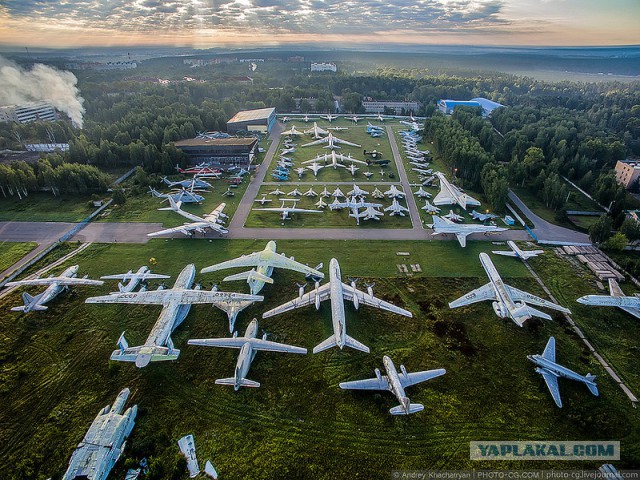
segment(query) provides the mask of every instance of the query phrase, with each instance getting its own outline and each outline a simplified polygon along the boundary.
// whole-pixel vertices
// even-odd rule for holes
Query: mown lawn
[[[159,312],[159,306],[85,305],[85,297],[113,291],[113,284],[73,291],[51,303],[48,311],[29,315],[10,313],[0,317],[0,402],[0,475],[4,478],[60,478],[71,454],[100,408],[111,403],[124,386],[132,390],[130,402],[140,406],[136,426],[113,476],[118,478],[145,456],[151,463],[149,478],[188,478],[176,444],[179,437],[193,432],[201,464],[208,458],[227,479],[314,478],[348,478],[386,479],[394,469],[595,469],[601,462],[477,462],[469,460],[469,440],[621,440],[622,460],[615,465],[626,469],[640,464],[639,414],[557,315],[554,322],[531,321],[523,328],[497,318],[489,302],[449,311],[446,303],[487,281],[477,259],[478,253],[494,247],[485,242],[472,242],[463,250],[448,242],[280,242],[277,249],[313,266],[334,256],[340,260],[344,279],[358,275],[360,287],[375,282],[375,294],[414,312],[409,319],[362,306],[358,312],[346,304],[348,334],[371,347],[371,353],[334,349],[315,355],[290,355],[259,351],[248,376],[263,386],[239,391],[213,384],[216,378],[232,377],[237,351],[186,346],[189,338],[229,336],[225,314],[214,308],[197,305],[171,338],[182,352],[178,361],[155,364],[138,371],[133,365],[109,363],[108,358],[122,330],[132,345],[143,343]],[[190,261],[200,267],[264,248],[265,241],[193,240],[154,240],[147,245],[96,244],[72,259],[94,278],[151,263],[155,272],[175,275]],[[405,418],[388,415],[397,400],[386,392],[346,392],[337,388],[340,381],[371,377],[385,354],[411,371],[446,367],[447,375],[406,390],[412,402],[425,404],[425,411]],[[636,374],[638,326],[610,310],[575,310],[601,353],[611,360],[618,372],[631,382]],[[273,340],[311,348],[331,334],[330,307],[325,303],[317,313],[311,306],[259,322]],[[557,360],[580,373],[599,374],[600,397],[591,396],[583,385],[560,379],[564,409],[556,408],[544,384],[525,355],[542,351],[550,334],[557,338]],[[589,281],[550,251],[532,263],[563,301],[573,309],[576,294],[584,294]],[[241,333],[252,317],[296,296],[301,274],[275,271],[275,284],[264,287],[265,300],[242,312],[236,326]],[[495,257],[495,264],[508,283],[536,294],[543,294],[518,260]],[[410,277],[397,274],[397,263],[420,263],[424,273]],[[206,288],[230,271],[197,276]],[[222,283],[224,290],[248,291],[244,282]],[[18,300],[18,292],[0,300],[3,311]],[[409,257],[398,257],[396,252],[410,252]],[[588,330],[587,322],[601,322]]]
[[[0,272],[2,272],[10,267],[34,249],[38,244],[34,242],[0,242]]]

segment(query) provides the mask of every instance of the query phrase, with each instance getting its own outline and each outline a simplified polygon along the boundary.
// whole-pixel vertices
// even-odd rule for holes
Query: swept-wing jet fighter
[[[376,115],[376,120],[381,121],[379,122],[384,122],[385,120],[385,119],[381,113],[378,113],[377,117]]]
[[[320,308],[320,303],[325,300],[330,299],[331,303],[333,334],[313,349],[314,354],[335,346],[342,349],[345,345],[364,352],[369,352],[369,348],[346,334],[344,300],[352,301],[356,309],[362,304],[371,306],[409,317],[412,317],[412,313],[373,296],[372,286],[367,287],[367,293],[358,290],[355,286],[355,280],[349,285],[342,283],[339,262],[332,257],[329,267],[330,281],[322,286],[317,283],[315,289],[293,300],[268,311],[263,314],[263,319],[286,312],[290,310],[314,304],[317,310]]]
[[[440,191],[436,196],[433,203],[438,206],[443,205],[458,205],[466,211],[467,205],[474,206],[479,206],[480,202],[472,197],[462,192],[447,180],[445,175],[440,172],[436,172],[435,175],[440,179]]]
[[[270,195],[282,196],[285,195],[285,192],[281,191],[278,186],[275,191],[269,192]]]
[[[521,328],[525,321],[535,316],[543,319],[552,320],[551,316],[528,305],[528,303],[538,306],[549,308],[569,314],[570,310],[554,303],[510,286],[504,283],[488,255],[484,252],[479,255],[481,264],[489,278],[490,282],[449,303],[449,308],[455,308],[483,301],[493,301],[492,306],[497,316],[501,318],[509,318]]]
[[[352,190],[347,193],[347,195],[352,196],[360,196],[364,197],[364,196],[368,195],[368,192],[359,187],[358,185],[354,184]]]
[[[609,279],[608,282],[610,291],[610,295],[586,295],[577,299],[577,302],[585,305],[596,306],[602,306],[617,307],[639,319],[640,317],[640,297],[637,293],[631,296],[626,296],[615,279]]]
[[[304,167],[298,167],[300,168],[295,168],[294,171],[298,174],[299,178],[300,179],[307,169]]]
[[[352,115],[354,116],[349,116],[343,117],[354,122],[356,125],[361,118],[356,115]]]
[[[390,189],[384,192],[384,196],[385,195],[389,198],[403,198],[406,196],[404,192],[396,187],[396,185],[391,185]]]
[[[538,255],[544,253],[544,250],[534,250],[524,251],[519,248],[513,241],[507,241],[507,244],[511,250],[507,251],[492,251],[492,253],[499,255],[519,258],[523,260],[527,260],[530,258],[536,257]]]
[[[222,203],[211,212],[203,217],[187,212],[181,209],[181,202],[175,202],[171,197],[169,200],[170,206],[158,209],[162,211],[166,210],[175,212],[191,221],[191,223],[186,223],[182,225],[147,234],[147,236],[152,237],[176,233],[181,233],[188,236],[192,236],[196,232],[205,234],[207,229],[213,230],[222,234],[228,233],[228,230],[221,224],[228,216],[222,212],[227,204]]]
[[[302,145],[302,147],[306,147],[325,143],[328,144],[322,148],[336,149],[341,148],[340,145],[346,145],[356,147],[361,147],[361,145],[346,141],[334,136],[331,132],[328,136]]]
[[[229,348],[238,348],[240,351],[234,373],[234,377],[221,379],[218,379],[214,382],[219,385],[229,385],[234,386],[235,392],[242,387],[251,387],[255,388],[260,387],[260,383],[246,378],[252,362],[256,355],[257,351],[267,351],[287,353],[303,354],[307,354],[307,349],[300,347],[269,341],[267,339],[267,334],[263,335],[262,339],[257,338],[258,328],[258,323],[256,319],[253,319],[247,328],[244,337],[238,337],[235,331],[233,338],[197,339],[192,339],[188,340],[188,345]]]
[[[596,376],[589,373],[585,376],[580,375],[573,371],[557,363],[556,364],[555,345],[555,338],[551,336],[542,354],[529,355],[526,357],[536,365],[535,371],[542,375],[549,390],[557,406],[562,409],[562,403],[558,383],[558,377],[564,377],[576,381],[583,382],[594,396],[598,396],[599,394],[595,380]]]
[[[384,194],[379,190],[377,186],[375,186],[375,188],[371,195],[372,195],[372,197],[377,199],[381,199],[385,198]]]
[[[383,212],[375,209],[375,207],[369,206],[362,210],[364,211],[358,213],[358,218],[360,218],[364,220],[377,220],[379,221],[381,216],[385,216]]]
[[[291,196],[298,197],[303,195],[303,194],[297,187],[292,191],[290,192],[286,195]]]
[[[21,311],[25,313],[32,311],[42,311],[48,308],[43,304],[47,303],[71,286],[89,285],[98,286],[103,284],[104,282],[100,280],[91,280],[87,278],[76,278],[79,267],[77,264],[66,269],[58,276],[52,276],[45,278],[38,278],[8,282],[4,287],[25,286],[23,285],[45,286],[47,287],[43,292],[35,296],[32,296],[26,292],[22,294],[24,305],[10,308],[13,311]]]
[[[421,209],[425,210],[428,214],[432,214],[432,215],[436,214],[440,212],[440,208],[436,207],[433,205],[427,200],[425,200],[425,204]]]
[[[317,179],[317,175],[320,169],[324,168],[324,165],[321,165],[314,161],[310,166],[306,167],[307,168],[313,172],[315,178],[316,177]]]
[[[443,214],[443,218],[449,220],[453,222],[461,222],[464,220],[462,216],[457,214],[451,210],[448,214],[444,215]]]
[[[125,293],[133,291],[139,283],[154,279],[167,279],[171,277],[167,275],[153,274],[147,266],[141,266],[135,273],[131,270],[124,274],[120,274],[101,276],[101,280],[123,280],[118,285],[119,292]]]
[[[358,169],[358,167],[354,166],[356,165],[352,163],[347,167],[347,171],[348,169],[351,174],[353,178],[354,177]]]
[[[368,180],[372,175],[373,177],[373,173],[369,171],[365,172],[364,173],[365,176]]]
[[[340,187],[336,187],[336,188],[331,195],[337,199],[338,198],[346,197],[342,191],[341,191]]]
[[[319,195],[314,191],[312,187],[310,187],[308,191],[304,192],[303,195],[309,197],[315,197]]]
[[[295,125],[292,125],[291,129],[286,131],[281,132],[281,135],[292,135],[296,136],[299,135],[303,135],[303,132],[300,131],[296,129]]]
[[[273,283],[271,276],[274,268],[281,268],[300,272],[306,275],[313,275],[324,279],[324,274],[317,270],[309,267],[294,260],[281,253],[276,252],[276,241],[269,241],[262,251],[253,253],[207,267],[202,269],[200,273],[207,273],[230,268],[243,267],[254,267],[246,272],[225,277],[222,281],[246,280],[249,285],[251,293],[255,295],[262,289],[265,283]]]
[[[488,225],[468,224],[457,224],[446,218],[432,215],[433,223],[429,226],[434,230],[433,235],[446,234],[454,234],[462,247],[466,247],[466,237],[471,234],[476,233],[486,233],[506,231],[506,228]]]
[[[323,190],[320,195],[322,197],[326,198],[331,196],[331,194],[328,190],[326,186],[327,185],[325,185]]]
[[[296,205],[299,200],[297,199],[279,199],[282,203],[281,207],[261,208],[254,208],[251,210],[258,211],[262,211],[277,212],[281,213],[281,219],[286,220],[290,218],[289,215],[292,213],[322,213],[322,210],[316,210],[297,208]],[[291,206],[286,206],[286,201],[292,202]]]
[[[263,301],[263,296],[250,295],[228,292],[200,290],[198,286],[191,288],[196,274],[196,270],[194,264],[189,264],[179,274],[173,288],[139,292],[117,293],[104,296],[92,297],[86,299],[85,303],[113,304],[118,303],[138,305],[162,305],[162,310],[146,341],[143,345],[135,347],[129,347],[123,332],[117,342],[119,349],[114,351],[111,356],[111,361],[134,362],[138,369],[147,366],[150,362],[176,360],[180,354],[180,350],[176,349],[170,337],[171,333],[182,323],[188,314],[193,304],[212,304],[224,310],[231,302],[242,301]]]
[[[413,193],[416,195],[420,198],[431,198],[431,193],[428,192],[423,189],[421,185],[420,188],[415,192]]]
[[[401,404],[390,409],[389,412],[393,415],[406,415],[422,411],[425,407],[421,404],[412,404],[406,395],[404,389],[407,387],[432,379],[445,374],[446,369],[439,369],[409,373],[403,365],[400,366],[400,374],[397,370],[393,362],[386,354],[383,358],[383,364],[386,371],[386,375],[382,375],[379,369],[374,370],[376,377],[371,379],[343,382],[339,383],[340,389],[355,390],[376,390],[389,391],[394,394]]]
[[[327,207],[328,205],[327,203],[323,201],[322,197],[321,197],[318,202],[315,203],[315,206],[318,208],[322,209]]]
[[[333,210],[347,208],[350,210],[349,216],[356,219],[356,222],[359,226],[359,219],[363,216],[359,214],[359,208],[365,208],[369,207],[378,208],[383,206],[381,204],[375,203],[365,202],[362,198],[358,199],[354,196],[350,197],[352,198],[348,198],[343,202],[339,202],[337,197],[334,202],[329,205],[330,209]]]
[[[330,113],[326,114],[328,115],[322,115],[319,117],[325,119],[330,122],[338,118],[338,116],[337,115],[333,115]]]
[[[393,198],[392,204],[384,209],[385,212],[390,212],[391,217],[392,216],[397,215],[401,216],[405,216],[405,213],[409,213],[409,209],[400,204],[396,198]]]
[[[470,215],[475,220],[477,220],[483,222],[497,218],[498,216],[494,214],[477,212],[476,210],[473,210]]]

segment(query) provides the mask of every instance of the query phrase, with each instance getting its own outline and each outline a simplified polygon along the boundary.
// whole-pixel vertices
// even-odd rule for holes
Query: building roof
[[[244,122],[258,120],[267,120],[271,115],[275,113],[275,108],[271,107],[272,108],[266,108],[253,110],[241,111],[239,112],[226,123]]]
[[[252,137],[242,138],[234,138],[196,138],[180,140],[173,143],[176,147],[197,146],[251,146],[258,140]]]
[[[473,98],[472,101],[474,101],[480,104],[484,110],[490,113],[495,109],[501,107],[505,106],[501,104],[482,97],[477,97],[479,98]]]
[[[474,100],[468,101],[454,100],[448,99],[444,99],[440,102],[445,104],[448,108],[458,106],[473,106],[471,107],[481,106],[480,103]]]

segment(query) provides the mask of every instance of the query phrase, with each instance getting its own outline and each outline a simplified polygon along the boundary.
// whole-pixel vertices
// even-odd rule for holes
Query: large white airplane
[[[467,206],[479,206],[481,203],[477,200],[462,192],[455,186],[449,182],[444,174],[440,172],[436,172],[435,175],[440,179],[440,191],[433,200],[434,205],[457,205],[466,210]]]
[[[432,216],[433,222],[429,227],[434,229],[433,235],[444,234],[454,234],[462,247],[466,247],[466,237],[471,234],[476,233],[486,233],[506,231],[508,229],[491,225],[473,224],[457,224],[448,219],[434,215]]]
[[[281,213],[281,219],[286,220],[290,218],[288,214],[295,213],[322,213],[322,210],[316,210],[297,208],[295,203],[299,201],[298,199],[279,199],[282,203],[281,207],[255,208],[251,209],[255,211],[260,211],[277,212]],[[293,202],[291,206],[285,206],[287,201]]]
[[[515,288],[504,283],[488,255],[484,252],[479,255],[481,264],[488,276],[490,281],[486,284],[449,303],[449,308],[455,308],[483,301],[493,301],[492,306],[497,316],[501,318],[509,318],[522,328],[525,321],[535,316],[543,319],[552,320],[551,316],[528,305],[528,303],[535,305],[553,309],[565,313],[572,313],[568,309],[552,302]]]
[[[365,215],[359,213],[359,209],[371,207],[375,209],[382,207],[382,204],[366,202],[361,198],[357,199],[355,195],[350,198],[346,198],[345,202],[338,202],[337,197],[334,202],[329,205],[330,209],[333,210],[346,208],[350,210],[349,216],[356,219],[356,222],[359,226],[359,219],[364,217]]]
[[[331,122],[339,117],[337,115],[333,115],[330,113],[326,114],[328,115],[322,115],[319,117],[327,120],[330,122]]]
[[[296,129],[295,125],[292,125],[291,129],[286,131],[281,132],[281,135],[303,135],[303,132],[300,131]]]
[[[325,130],[318,126],[316,122],[314,122],[313,127],[304,131],[305,134],[311,134],[313,138],[318,139],[322,138],[323,135],[328,135],[330,131],[326,130]]]
[[[405,212],[408,213],[409,209],[400,204],[396,198],[393,198],[392,204],[384,209],[385,212],[390,212],[391,217],[392,216],[397,215],[401,216],[405,216]]]
[[[319,155],[315,158],[302,162],[303,165],[311,163],[315,168],[307,167],[313,170],[315,175],[317,175],[317,170],[326,167],[333,167],[335,170],[338,167],[345,168],[349,168],[344,164],[338,161],[356,163],[366,165],[368,164],[364,161],[353,158],[350,155],[346,156],[342,154],[338,154],[337,155],[335,151],[331,151],[331,153],[323,155]],[[319,165],[318,163],[319,161],[330,162],[325,165]]]
[[[389,391],[394,394],[401,404],[390,409],[389,412],[393,415],[406,415],[422,411],[425,407],[421,404],[412,404],[406,395],[404,389],[407,387],[432,379],[445,374],[446,369],[438,369],[408,373],[404,365],[400,366],[401,373],[398,372],[393,362],[386,354],[383,358],[383,364],[387,374],[383,376],[378,368],[374,370],[376,377],[371,379],[343,382],[339,384],[340,388],[351,390],[376,390]]]
[[[542,375],[549,390],[557,406],[562,409],[562,404],[558,384],[558,377],[564,377],[576,381],[583,382],[594,396],[598,396],[599,394],[595,381],[596,376],[589,373],[585,376],[580,375],[573,371],[557,363],[556,364],[555,345],[555,338],[551,336],[542,354],[529,355],[526,357],[536,365],[535,371]]]
[[[538,255],[544,253],[544,250],[536,250],[524,251],[519,248],[513,241],[507,241],[507,244],[511,250],[509,251],[492,251],[492,253],[499,255],[519,258],[525,261]]]
[[[134,290],[139,283],[154,279],[167,279],[171,277],[167,275],[153,274],[147,266],[141,266],[135,273],[131,270],[124,274],[120,274],[101,276],[100,278],[104,280],[123,280],[118,285],[119,292],[130,292]]]
[[[227,292],[200,290],[198,287],[191,289],[196,273],[195,265],[189,264],[179,273],[173,288],[139,292],[115,293],[104,296],[86,298],[86,303],[112,304],[114,303],[152,305],[162,305],[162,310],[148,337],[143,345],[130,348],[123,332],[117,342],[119,349],[114,351],[110,358],[115,361],[132,362],[139,368],[147,366],[150,362],[174,360],[178,358],[180,350],[174,348],[170,335],[184,320],[188,314],[192,304],[212,304],[224,310],[231,301],[262,301],[263,297],[259,296]]]
[[[374,296],[372,286],[368,287],[367,293],[358,290],[353,282],[349,285],[342,283],[339,262],[332,257],[329,267],[329,282],[321,286],[317,281],[315,289],[293,300],[268,311],[263,314],[264,319],[294,309],[314,304],[317,311],[322,301],[331,299],[331,307],[333,330],[333,334],[313,349],[314,354],[335,346],[342,349],[345,345],[364,352],[369,352],[369,348],[346,334],[344,300],[351,301],[357,310],[360,304],[364,304],[409,317],[413,317],[411,312],[395,306]]]
[[[157,209],[162,211],[171,210],[192,221],[189,223],[185,223],[180,226],[170,228],[147,234],[147,236],[152,237],[176,233],[181,233],[188,236],[192,236],[196,232],[205,234],[207,229],[210,229],[223,234],[229,231],[220,224],[228,217],[222,212],[226,205],[222,203],[211,212],[203,217],[187,212],[181,209],[181,201],[176,202],[169,196],[170,207]]]
[[[317,178],[317,175],[320,169],[324,168],[324,165],[321,165],[316,162],[315,159],[314,159],[310,166],[306,167],[314,173],[314,177]]]
[[[377,220],[379,221],[381,216],[384,216],[384,212],[376,210],[375,207],[369,206],[364,209],[364,211],[358,213],[358,217],[364,220]]]
[[[635,317],[640,319],[640,297],[637,293],[631,296],[626,296],[615,279],[609,279],[608,282],[609,285],[610,295],[586,295],[577,299],[577,302],[585,305],[596,306],[602,306],[617,307]]]
[[[273,280],[271,277],[274,268],[281,268],[295,271],[321,278],[324,278],[324,274],[316,269],[310,267],[299,262],[295,261],[293,257],[289,258],[283,253],[277,253],[276,248],[276,242],[272,240],[268,242],[262,251],[256,252],[210,266],[202,269],[200,273],[208,273],[230,268],[243,267],[254,267],[249,271],[225,277],[222,281],[246,280],[249,285],[252,294],[257,294],[264,287],[265,283],[273,284]],[[318,268],[322,268],[319,264]]]
[[[257,320],[253,319],[247,328],[244,337],[238,337],[235,331],[233,338],[197,339],[192,339],[188,340],[188,345],[229,348],[238,348],[240,351],[234,373],[234,377],[221,379],[218,379],[214,382],[219,385],[233,385],[236,392],[241,387],[260,387],[260,383],[246,378],[252,362],[256,355],[257,351],[267,351],[288,353],[303,354],[307,354],[307,349],[300,347],[269,341],[267,339],[267,334],[263,335],[262,339],[257,338],[258,326]]]
[[[326,143],[328,144],[322,148],[336,149],[341,148],[339,145],[345,145],[357,147],[361,147],[361,145],[346,141],[334,136],[331,132],[329,135],[325,137],[302,145],[302,147],[306,147]]]
[[[42,311],[48,308],[44,304],[50,301],[70,286],[87,285],[101,286],[104,282],[100,280],[92,280],[85,278],[76,278],[79,267],[77,264],[66,269],[58,276],[52,276],[45,278],[38,278],[27,280],[12,281],[5,284],[6,287],[22,286],[26,285],[43,286],[48,286],[41,294],[33,296],[25,292],[22,295],[24,305],[10,308],[13,311],[21,311],[25,313],[32,311]]]

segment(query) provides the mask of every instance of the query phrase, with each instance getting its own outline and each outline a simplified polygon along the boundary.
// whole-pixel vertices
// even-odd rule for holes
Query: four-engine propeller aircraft
[[[519,258],[526,261],[527,260],[543,253],[544,253],[544,250],[536,250],[524,251],[519,248],[513,241],[507,241],[507,244],[511,250],[509,251],[492,251],[492,253],[499,255]]]
[[[190,311],[192,304],[212,304],[224,309],[230,301],[262,301],[263,297],[259,296],[227,292],[200,290],[198,286],[191,288],[195,277],[196,271],[195,265],[189,264],[179,273],[173,288],[139,292],[115,293],[108,295],[88,298],[85,302],[90,303],[110,304],[117,303],[140,305],[162,305],[162,310],[145,343],[141,346],[129,347],[123,332],[117,342],[119,349],[114,351],[110,358],[115,361],[132,362],[139,368],[147,366],[150,362],[176,360],[180,354],[180,350],[174,348],[170,335],[184,320]]]
[[[356,224],[360,225],[359,219],[365,217],[364,212],[363,214],[359,213],[359,209],[372,207],[373,209],[382,207],[383,204],[366,202],[362,197],[357,198],[354,194],[350,198],[346,198],[344,202],[339,202],[336,196],[336,200],[329,205],[329,209],[333,210],[346,208],[350,210],[349,216],[356,219]],[[369,214],[370,216],[371,210]]]
[[[304,131],[305,134],[309,134],[310,135],[315,139],[321,139],[323,135],[328,135],[329,131],[322,128],[318,126],[316,122],[314,122],[313,127]]]
[[[369,352],[369,348],[346,334],[344,300],[352,301],[357,310],[362,303],[371,306],[409,317],[412,317],[412,313],[378,298],[373,295],[372,286],[367,286],[367,293],[358,290],[355,286],[355,280],[349,285],[342,283],[339,262],[332,257],[329,267],[329,283],[320,286],[317,281],[315,289],[293,300],[268,311],[263,314],[264,319],[294,309],[314,304],[317,310],[320,308],[320,303],[325,300],[330,299],[331,303],[332,320],[334,333],[328,338],[313,349],[314,354],[335,346],[342,349],[345,345],[364,352]]]
[[[551,336],[542,354],[529,355],[526,357],[536,365],[535,371],[542,375],[549,390],[557,406],[562,409],[562,404],[558,384],[558,376],[585,383],[586,386],[593,395],[598,396],[599,394],[595,381],[596,376],[589,373],[585,376],[580,375],[573,371],[557,363],[555,359],[555,338]]]
[[[119,292],[125,293],[133,291],[141,282],[146,282],[147,280],[158,279],[167,279],[171,276],[158,274],[152,274],[150,269],[146,265],[140,267],[135,273],[131,270],[124,274],[120,274],[101,276],[100,278],[104,280],[123,280],[118,285]]]
[[[476,289],[449,303],[449,308],[455,308],[483,301],[493,300],[492,306],[497,316],[501,318],[509,318],[521,328],[525,321],[535,316],[543,319],[552,320],[551,316],[528,305],[529,303],[570,314],[570,310],[552,302],[515,288],[504,283],[488,255],[484,252],[479,255],[481,264],[489,278],[490,282]]]
[[[207,229],[213,230],[223,234],[229,231],[221,225],[223,219],[227,218],[226,214],[222,213],[226,205],[225,203],[222,203],[209,214],[202,217],[196,215],[185,211],[181,209],[181,202],[176,202],[171,198],[169,198],[170,206],[158,209],[162,211],[173,211],[186,218],[192,221],[192,223],[186,223],[182,225],[147,234],[147,236],[152,237],[176,233],[181,233],[188,236],[192,236],[194,232],[199,232],[205,234]]]
[[[246,378],[252,362],[256,355],[257,351],[267,351],[288,353],[303,354],[307,354],[307,349],[300,347],[269,341],[268,342],[266,332],[261,339],[257,338],[258,326],[257,320],[253,319],[247,328],[244,337],[238,337],[235,331],[233,338],[195,339],[188,340],[188,345],[229,348],[238,348],[240,351],[234,373],[234,377],[221,379],[218,379],[214,382],[219,385],[233,385],[236,392],[241,387],[251,387],[255,388],[260,387],[260,383]]]
[[[401,404],[390,409],[389,412],[393,415],[407,415],[424,410],[424,405],[418,403],[414,404],[410,403],[410,399],[406,396],[404,388],[432,379],[445,374],[446,369],[438,369],[408,373],[404,365],[399,366],[401,373],[398,372],[391,358],[385,355],[383,358],[383,364],[387,374],[383,376],[378,368],[374,370],[376,377],[371,379],[343,382],[339,384],[340,388],[350,390],[387,390],[394,394]]]
[[[313,275],[320,278],[324,278],[324,274],[316,269],[321,267],[321,264],[315,269],[294,260],[294,257],[289,258],[282,253],[276,253],[276,241],[269,241],[262,251],[256,252],[210,266],[202,269],[200,273],[207,273],[231,268],[242,267],[254,267],[249,271],[225,277],[222,281],[246,280],[249,285],[252,294],[256,294],[261,291],[265,283],[274,283],[271,277],[274,268],[281,268],[300,272],[306,275]]]
[[[479,206],[480,202],[472,197],[462,192],[454,185],[449,182],[444,174],[440,172],[435,172],[435,175],[440,179],[440,191],[433,200],[433,204],[437,206],[444,205],[458,205],[466,211],[467,205],[474,206]]]
[[[251,210],[257,211],[261,211],[278,212],[282,214],[280,219],[285,220],[290,219],[289,214],[294,213],[324,213],[320,210],[316,210],[297,208],[296,205],[299,200],[297,199],[280,199],[281,203],[282,201],[281,207],[255,208]],[[292,202],[291,206],[287,206],[285,205],[287,201]]]
[[[586,295],[579,298],[576,301],[582,304],[593,306],[612,306],[617,307],[639,319],[640,317],[640,296],[636,294],[632,296],[626,296],[615,279],[610,279],[608,280],[610,295]]]
[[[76,278],[79,267],[77,264],[66,269],[58,276],[52,276],[45,278],[38,278],[27,280],[12,281],[5,284],[6,287],[30,285],[47,287],[42,293],[32,296],[26,292],[22,294],[24,305],[10,308],[13,311],[21,311],[25,313],[32,311],[42,311],[48,308],[44,304],[53,299],[70,286],[87,285],[99,286],[105,282],[98,280],[92,280],[85,278]]]
[[[432,216],[433,222],[430,226],[434,230],[433,235],[444,234],[454,234],[462,247],[466,247],[466,237],[471,234],[476,233],[486,233],[506,231],[506,228],[488,225],[468,224],[457,224],[448,219],[434,215]]]
[[[281,135],[290,135],[288,136],[297,135],[303,135],[303,132],[298,130],[297,130],[295,125],[292,125],[291,129],[286,131],[281,132]]]

